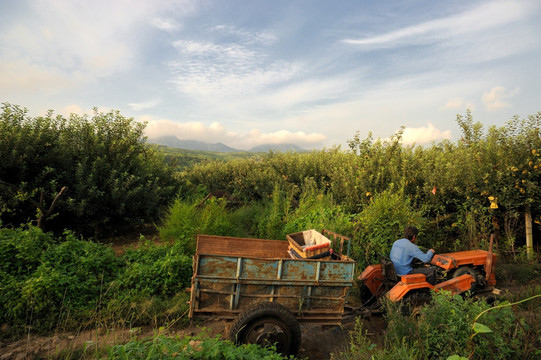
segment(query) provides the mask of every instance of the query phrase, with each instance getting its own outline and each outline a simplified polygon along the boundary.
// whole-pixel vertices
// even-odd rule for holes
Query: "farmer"
[[[426,263],[430,261],[435,253],[433,249],[428,250],[426,254],[421,251],[415,243],[418,233],[418,229],[413,226],[407,226],[404,231],[404,238],[395,241],[390,252],[390,258],[394,266],[396,274],[400,276],[410,274],[425,274],[427,282],[435,286],[436,278],[435,270],[430,267],[412,268],[411,264],[413,259],[416,258]]]

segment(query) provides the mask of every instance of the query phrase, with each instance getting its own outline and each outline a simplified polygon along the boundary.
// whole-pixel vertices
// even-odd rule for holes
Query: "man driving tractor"
[[[436,285],[436,274],[434,268],[430,267],[413,268],[411,264],[414,258],[416,258],[425,263],[430,262],[435,252],[433,249],[428,250],[427,253],[423,253],[415,243],[418,233],[418,229],[413,226],[407,226],[404,231],[404,238],[394,241],[390,254],[390,258],[394,266],[396,274],[400,276],[411,274],[424,274],[426,277],[426,281],[432,285]]]

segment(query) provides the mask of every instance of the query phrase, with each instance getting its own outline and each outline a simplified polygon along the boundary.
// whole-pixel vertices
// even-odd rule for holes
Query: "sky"
[[[146,134],[150,138],[173,135],[181,139],[220,143],[244,151],[261,144],[293,143],[305,149],[347,148],[347,141],[359,133],[360,137],[388,138],[404,126],[403,143],[421,145],[448,139],[455,142],[461,134],[455,118],[470,108],[474,119],[485,126],[503,126],[517,115],[522,119],[541,110],[541,0],[486,1],[390,0],[386,1],[184,0],[83,0],[0,0],[0,101],[26,107],[31,116],[44,115],[49,108],[62,115],[91,113],[95,106],[101,111],[119,110],[122,115],[147,123]]]

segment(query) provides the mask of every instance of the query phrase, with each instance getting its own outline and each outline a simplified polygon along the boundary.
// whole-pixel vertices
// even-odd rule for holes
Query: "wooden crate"
[[[302,258],[313,258],[330,251],[331,247],[331,241],[323,235],[315,230],[313,229],[287,235],[286,236],[292,250]]]

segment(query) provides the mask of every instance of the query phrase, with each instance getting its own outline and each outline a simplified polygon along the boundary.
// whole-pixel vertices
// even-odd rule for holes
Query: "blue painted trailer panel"
[[[355,263],[345,255],[331,260],[317,260],[291,259],[287,253],[287,241],[268,240],[199,235],[196,254],[194,258],[194,271],[192,282],[190,305],[190,318],[202,316],[218,316],[224,318],[234,318],[245,308],[255,302],[276,302],[288,308],[301,321],[309,321],[322,324],[339,324],[342,316],[345,299],[353,282]]]

